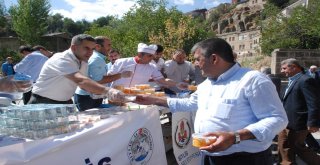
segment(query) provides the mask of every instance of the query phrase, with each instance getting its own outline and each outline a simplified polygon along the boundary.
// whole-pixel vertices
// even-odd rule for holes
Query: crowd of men
[[[112,42],[110,38],[103,36],[94,37],[84,34],[73,36],[69,50],[53,54],[40,45],[34,48],[22,46],[18,49],[24,58],[14,66],[12,58],[8,57],[6,62],[2,65],[3,76],[10,76],[17,72],[30,75],[33,81],[32,90],[24,95],[24,104],[31,104],[45,103],[52,104],[70,104],[75,103],[80,111],[98,107],[102,105],[104,97],[116,102],[124,102],[126,98],[124,93],[112,87],[119,85],[126,87],[149,83],[158,86],[168,94],[174,94],[187,90],[188,84],[195,82],[199,88],[187,98],[158,97],[147,95],[138,95],[135,102],[141,104],[154,104],[168,107],[172,113],[183,111],[197,111],[194,126],[195,132],[217,137],[217,141],[205,147],[200,148],[204,156],[203,163],[207,165],[243,164],[258,165],[273,165],[270,147],[274,138],[278,137],[280,164],[296,164],[296,154],[309,165],[320,165],[320,157],[307,141],[313,138],[311,134],[320,130],[320,95],[319,72],[314,65],[306,72],[296,59],[287,59],[281,62],[281,73],[289,79],[288,86],[281,91],[278,87],[282,80],[272,77],[270,69],[264,68],[263,73],[242,67],[236,60],[231,47],[224,39],[212,38],[196,43],[191,50],[195,60],[194,64],[186,60],[187,55],[183,49],[178,49],[172,54],[172,58],[166,61],[162,57],[164,46],[153,44],[138,43],[136,55],[132,57],[122,58],[120,53],[112,48]],[[9,84],[10,79],[2,78],[0,82],[0,90],[18,90],[26,86],[13,83]],[[93,95],[102,96],[97,98]],[[108,58],[109,63],[105,63]]]

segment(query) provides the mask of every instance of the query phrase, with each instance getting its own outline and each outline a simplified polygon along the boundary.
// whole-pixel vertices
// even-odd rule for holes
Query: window
[[[243,35],[239,35],[239,40],[243,40],[244,38],[244,36]]]

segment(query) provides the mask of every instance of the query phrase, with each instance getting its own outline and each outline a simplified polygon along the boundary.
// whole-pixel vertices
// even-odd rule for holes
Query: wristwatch
[[[240,142],[241,141],[239,132],[234,132],[235,138],[234,144],[239,144]]]

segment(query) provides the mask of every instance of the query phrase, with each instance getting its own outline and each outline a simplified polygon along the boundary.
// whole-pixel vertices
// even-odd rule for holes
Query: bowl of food
[[[193,133],[192,136],[193,146],[198,148],[208,146],[215,142],[216,142],[217,138],[216,136],[204,136],[204,133]]]

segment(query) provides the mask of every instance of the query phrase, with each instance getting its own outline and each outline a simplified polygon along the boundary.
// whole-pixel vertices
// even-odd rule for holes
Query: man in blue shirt
[[[194,57],[202,72],[203,76],[208,77],[205,81],[198,86],[197,90],[188,98],[160,98],[141,95],[136,98],[136,102],[142,104],[155,104],[169,107],[170,111],[174,113],[180,111],[197,111],[194,126],[195,133],[205,133],[205,136],[213,136],[218,139],[211,144],[200,149],[204,156],[204,164],[209,165],[229,165],[227,164],[240,165],[246,164],[255,165],[273,165],[270,147],[273,139],[280,131],[286,127],[288,120],[283,107],[279,98],[275,87],[269,78],[264,74],[246,68],[242,68],[235,62],[231,46],[225,40],[217,38],[212,38],[200,42],[195,45],[192,50]]]
[[[121,78],[122,77],[129,77],[131,76],[131,72],[123,72],[118,74],[107,76],[106,75],[107,71],[106,66],[106,57],[111,48],[111,40],[108,38],[104,36],[99,36],[95,38],[96,44],[95,50],[93,52],[92,56],[89,58],[88,63],[88,77],[96,81],[101,84],[105,84],[116,80]],[[97,108],[98,107],[102,104],[103,100],[102,98],[98,99],[95,99],[91,98],[90,93],[84,90],[79,87],[78,86],[75,92],[74,99],[75,103],[80,111],[82,111],[93,108]]]
[[[39,51],[37,51],[33,50],[30,46],[23,45],[19,47],[20,54],[24,57],[19,63],[14,66],[15,73],[16,72],[31,76],[32,79],[34,83],[35,83],[39,76],[41,70],[44,64],[48,59],[48,58]],[[23,100],[24,104],[27,104],[30,99],[31,95],[31,91],[28,92],[23,94]]]
[[[5,76],[13,75],[15,73],[13,67],[13,61],[12,57],[7,57],[6,60],[6,62],[2,64],[2,68],[1,66],[2,71],[2,75]]]

